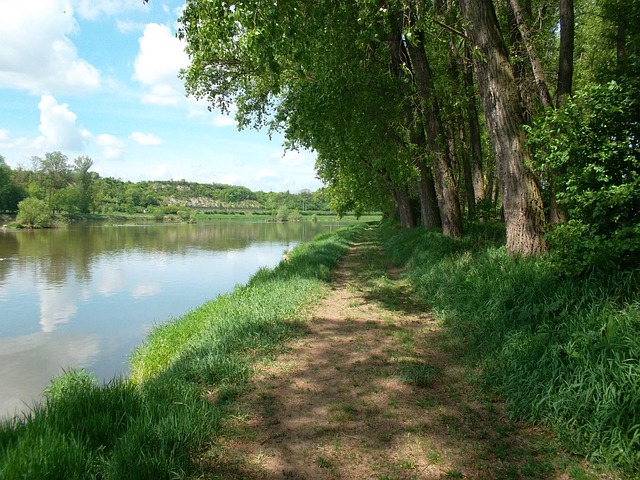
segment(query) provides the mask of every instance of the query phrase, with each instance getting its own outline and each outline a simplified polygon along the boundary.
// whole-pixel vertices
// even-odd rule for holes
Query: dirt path
[[[470,370],[460,365],[436,322],[426,313],[427,306],[413,304],[408,284],[383,266],[379,245],[372,239],[354,245],[337,270],[331,292],[315,310],[309,323],[309,334],[289,345],[287,352],[260,366],[251,386],[238,401],[236,413],[224,427],[224,436],[206,456],[207,479],[354,479],[571,478],[565,473],[572,467],[562,463],[548,440],[535,431],[519,429],[504,417],[501,405],[478,391],[469,380]]]

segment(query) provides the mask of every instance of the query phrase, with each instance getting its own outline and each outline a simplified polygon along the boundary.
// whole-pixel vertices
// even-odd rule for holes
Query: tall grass
[[[401,231],[389,228],[385,231],[386,249],[396,263],[406,265],[407,273],[420,297],[427,302],[446,327],[458,340],[468,358],[482,365],[487,385],[504,396],[510,411],[517,418],[553,427],[568,447],[606,466],[620,470],[637,479],[640,469],[640,270],[608,276],[594,274],[585,278],[569,278],[557,269],[552,256],[529,259],[511,256],[495,240],[501,238],[491,226],[462,239],[450,239],[436,233],[419,230]]]
[[[302,332],[304,311],[322,296],[337,262],[363,227],[355,226],[329,235],[320,236],[312,243],[299,246],[291,252],[289,261],[271,270],[261,269],[248,283],[170,323],[158,326],[132,356],[132,379],[116,379],[105,385],[99,385],[94,378],[84,372],[70,371],[53,380],[45,392],[43,403],[34,407],[29,414],[0,422],[0,479],[171,479],[197,475],[199,449],[215,440],[216,433],[233,400],[250,374],[255,361],[278,350],[285,340]]]

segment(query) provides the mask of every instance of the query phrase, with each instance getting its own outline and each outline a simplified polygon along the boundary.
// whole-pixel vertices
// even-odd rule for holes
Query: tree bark
[[[441,220],[434,180],[432,171],[425,161],[424,155],[414,154],[412,161],[420,173],[420,179],[418,182],[418,191],[420,202],[421,224],[426,229],[430,229],[441,228]],[[417,122],[413,129],[412,136],[412,141],[417,147],[417,152],[424,152],[426,149],[426,140],[424,131],[421,122]]]
[[[560,0],[560,43],[559,56],[558,77],[556,95],[556,104],[557,108],[561,108],[564,104],[566,100],[566,96],[570,96],[572,92],[573,71],[574,63],[573,59],[574,51],[574,29],[575,25],[573,0]]]
[[[553,102],[548,87],[540,59],[537,54],[528,28],[525,21],[522,9],[518,0],[510,0],[510,4],[516,21],[517,26],[525,46],[532,69],[536,85],[540,99],[544,108],[548,108],[553,107]]]
[[[442,228],[444,236],[457,237],[462,236],[462,219],[457,189],[450,161],[450,155],[444,135],[437,99],[435,98],[433,77],[419,32],[416,32],[420,43],[416,44],[407,43],[407,47],[416,86],[421,102],[421,107],[429,149],[433,157],[434,178],[440,211]]]
[[[434,180],[432,171],[427,165],[422,162],[418,165],[420,177],[418,188],[421,206],[421,218],[422,226],[426,229],[432,229],[441,228],[441,219],[438,206]]]
[[[476,204],[486,198],[485,184],[483,168],[482,146],[481,133],[475,97],[473,72],[469,62],[471,62],[470,55],[467,47],[466,56],[463,62],[463,75],[464,89],[466,100],[466,106],[469,128],[469,140],[470,144],[473,168],[473,185]]]
[[[399,218],[400,223],[403,228],[412,228],[416,226],[415,219],[411,205],[409,194],[403,189],[393,189],[392,194],[396,204],[396,208]]]
[[[467,30],[477,54],[473,55],[474,66],[484,107],[486,121],[493,148],[501,191],[507,234],[507,250],[512,253],[526,255],[535,255],[547,250],[544,235],[545,220],[542,198],[534,176],[527,166],[531,159],[525,141],[522,112],[520,108],[517,88],[493,4],[490,0],[460,0],[460,5]]]

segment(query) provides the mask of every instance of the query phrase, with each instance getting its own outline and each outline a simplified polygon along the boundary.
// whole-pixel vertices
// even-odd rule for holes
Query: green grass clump
[[[504,396],[511,412],[517,418],[553,426],[568,447],[606,466],[619,469],[633,477],[640,475],[640,288],[640,270],[575,278],[569,277],[557,268],[551,255],[528,259],[511,255],[498,243],[488,241],[484,231],[461,239],[447,238],[438,233],[416,229],[404,231],[385,229],[386,249],[397,264],[406,265],[408,276],[420,297],[458,340],[461,350],[468,359],[483,366],[487,385]],[[487,228],[493,238],[500,238],[494,228]]]
[[[304,330],[301,320],[305,310],[322,296],[333,269],[364,226],[360,225],[319,237],[311,243],[298,246],[290,253],[290,259],[272,270],[262,269],[248,283],[170,323],[157,326],[131,358],[133,376],[129,379],[116,379],[103,386],[85,372],[71,370],[54,379],[45,391],[43,403],[35,406],[28,414],[0,420],[0,479],[7,480],[28,478],[49,479],[169,479],[197,476],[200,451],[213,441],[230,404],[249,376],[254,362],[279,350],[284,342]]]

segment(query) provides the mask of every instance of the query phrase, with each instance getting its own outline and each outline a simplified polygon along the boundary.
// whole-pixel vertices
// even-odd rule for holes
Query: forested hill
[[[205,184],[183,180],[175,181],[146,181],[134,182],[111,178],[103,178],[90,170],[94,162],[88,157],[78,157],[72,163],[64,153],[57,151],[46,153],[42,158],[34,157],[34,164],[32,169],[12,169],[0,154],[0,212],[16,212],[20,202],[28,197],[45,202],[49,211],[73,213],[109,213],[115,211],[133,213],[153,207],[173,206],[195,208],[218,209],[276,210],[281,207],[302,211],[320,211],[329,209],[329,197],[323,189],[313,192],[305,189],[297,193],[253,191],[243,186],[214,183]]]

